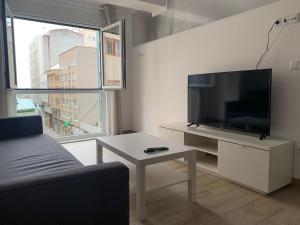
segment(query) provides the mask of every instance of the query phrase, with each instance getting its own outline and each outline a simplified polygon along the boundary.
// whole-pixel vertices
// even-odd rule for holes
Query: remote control
[[[149,147],[151,148],[147,148],[143,151],[146,153],[152,153],[156,151],[165,151],[170,149],[167,147]]]

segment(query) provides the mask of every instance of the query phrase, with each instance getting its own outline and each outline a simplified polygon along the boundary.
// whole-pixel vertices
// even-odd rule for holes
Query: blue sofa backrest
[[[42,120],[41,116],[27,116],[23,117],[16,117],[0,118],[0,140],[30,136],[35,135],[43,134],[43,129]]]

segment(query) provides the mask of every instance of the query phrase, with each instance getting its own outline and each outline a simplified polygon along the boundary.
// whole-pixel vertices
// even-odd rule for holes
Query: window
[[[95,37],[99,36],[99,30],[86,29],[75,27],[58,25],[20,19],[14,19],[14,25],[15,39],[16,61],[17,76],[18,84],[17,88],[26,89],[24,88],[39,89],[50,89],[53,87],[47,83],[42,81],[42,74],[45,78],[51,74],[60,74],[61,72],[66,75],[61,76],[61,80],[71,80],[70,75],[74,65],[82,68],[76,73],[76,78],[79,82],[72,86],[73,89],[79,89],[100,88],[100,83],[99,60],[98,56],[99,49],[96,42],[86,41],[92,35]],[[62,88],[69,88],[61,84],[57,84]]]
[[[77,27],[65,26],[20,19],[14,19],[15,24],[14,28],[15,38],[16,65],[18,84],[16,88],[14,97],[17,101],[15,112],[17,116],[32,115],[42,115],[44,127],[44,132],[54,137],[59,138],[67,136],[98,135],[104,132],[104,111],[103,93],[100,89],[101,84],[99,68],[100,64],[98,44],[90,36],[95,37],[95,40],[99,40],[99,30],[88,29]]]
[[[125,57],[125,50],[124,45],[125,47],[124,36],[124,28],[125,24],[123,20],[119,22],[111,25],[101,30],[101,42],[102,46],[101,50],[101,61],[102,81],[102,85],[103,89],[110,89],[117,90],[124,89],[126,86],[125,82],[126,78]]]
[[[113,38],[115,37],[110,37],[108,38],[107,39],[106,45],[105,48],[106,46],[106,51],[107,55],[116,56],[116,57],[120,57],[120,40]]]

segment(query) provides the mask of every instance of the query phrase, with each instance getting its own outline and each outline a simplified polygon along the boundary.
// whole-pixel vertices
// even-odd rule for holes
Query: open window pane
[[[90,29],[52,24],[19,19],[15,19],[15,26],[16,60],[18,88],[43,89],[92,89],[100,87],[99,58],[99,31]]]
[[[66,94],[53,93],[49,94],[16,94],[16,110],[17,116],[36,115],[42,115],[43,121],[44,133],[48,134],[56,138],[58,137],[71,136],[76,136],[84,134],[89,134],[102,133],[104,132],[103,121],[104,121],[103,114],[103,94],[93,93],[85,94],[87,93],[74,93]]]
[[[121,21],[104,28],[101,31],[101,46],[102,44],[101,53],[102,85],[103,89],[111,89],[115,90],[120,89],[125,89],[125,50],[124,27],[124,21]]]

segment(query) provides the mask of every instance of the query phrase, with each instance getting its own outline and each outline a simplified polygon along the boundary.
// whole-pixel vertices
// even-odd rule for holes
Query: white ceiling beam
[[[99,2],[107,4],[116,5],[133,9],[147,12],[152,13],[152,15],[158,14],[156,13],[159,12],[160,12],[166,8],[166,6],[163,6],[159,4],[150,3],[150,1],[145,2],[147,1],[131,0],[99,0]]]
[[[162,6],[166,6],[167,4],[167,0],[139,0],[141,1],[150,3]]]

